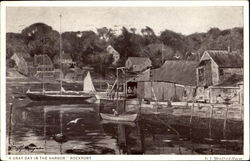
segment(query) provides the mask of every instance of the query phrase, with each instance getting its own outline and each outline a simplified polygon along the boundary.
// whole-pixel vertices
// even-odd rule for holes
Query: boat
[[[76,100],[78,104],[79,103],[82,102],[87,103],[91,103],[95,102],[96,97],[95,94],[95,90],[89,71],[87,75],[84,79],[83,91],[65,91],[62,87],[62,90],[60,91],[44,91],[46,90],[40,91],[32,91],[28,90],[26,93],[29,98],[34,101],[55,101],[70,102],[74,103]]]
[[[112,114],[100,113],[101,118],[104,120],[119,121],[125,121],[132,122],[136,120],[137,118],[137,114],[121,114],[116,116]]]
[[[121,125],[125,125],[133,127],[137,126],[136,125],[134,122],[128,121],[121,121],[107,120],[103,120],[99,123],[102,124],[112,124]]]
[[[26,94],[31,100],[36,101],[56,101],[62,103],[66,102],[75,103],[95,103],[95,102],[97,98],[95,94],[96,91],[93,84],[90,74],[89,70],[83,82],[83,91],[66,91],[62,86],[62,77],[60,74],[60,91],[45,91],[44,84],[44,77],[42,82],[43,84],[43,86],[42,91],[32,91],[28,90],[26,93]],[[62,41],[61,38],[61,30],[60,32],[60,60],[61,58]],[[61,21],[61,14],[60,16],[60,23]]]

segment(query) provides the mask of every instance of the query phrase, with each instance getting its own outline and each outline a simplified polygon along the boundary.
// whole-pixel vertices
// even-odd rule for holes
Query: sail
[[[92,81],[92,80],[89,70],[88,72],[85,78],[84,77],[83,87],[83,91],[86,92],[95,92],[96,91]]]

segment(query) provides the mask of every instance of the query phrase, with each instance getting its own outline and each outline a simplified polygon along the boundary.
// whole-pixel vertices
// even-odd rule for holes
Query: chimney
[[[230,54],[231,50],[231,47],[229,45],[228,47],[228,51]]]

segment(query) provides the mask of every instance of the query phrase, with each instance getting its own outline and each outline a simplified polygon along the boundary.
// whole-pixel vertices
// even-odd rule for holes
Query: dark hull
[[[64,95],[56,94],[52,95],[48,94],[30,93],[27,93],[27,96],[33,101],[47,101],[52,102],[71,103],[92,103],[87,101],[90,100],[94,97],[96,96],[88,94],[84,95],[72,95],[62,94]]]

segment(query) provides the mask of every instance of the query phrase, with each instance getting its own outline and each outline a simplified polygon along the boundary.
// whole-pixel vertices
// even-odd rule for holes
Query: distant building
[[[54,66],[53,63],[48,55],[44,54],[45,55],[35,55],[34,58],[34,65],[37,69],[37,71],[52,71],[54,70]]]
[[[152,66],[152,64],[151,60],[147,57],[130,57],[126,60],[125,65],[125,67],[131,71],[135,72],[139,72],[144,70]]]
[[[196,68],[199,63],[199,62],[194,61],[172,60],[168,60],[170,61],[165,61],[165,62],[161,67],[157,69],[151,70],[151,76],[150,81],[146,80],[147,81],[138,82],[137,88],[138,92],[138,97],[140,98],[152,100],[165,101],[192,101],[195,95],[196,85]]]
[[[107,52],[113,56],[114,61],[111,63],[114,65],[118,62],[120,58],[120,54],[110,45],[109,45],[106,50],[107,50]]]
[[[199,66],[197,68],[197,85],[200,86],[206,86],[217,85],[228,79],[230,77],[235,74],[239,74],[243,75],[243,60],[240,54],[235,53],[237,52],[232,52],[229,50],[206,50],[200,60]]]
[[[87,71],[78,68],[74,68],[72,69],[68,72],[65,74],[64,79],[65,82],[72,82],[70,83],[75,82],[82,82],[84,79],[86,72]]]
[[[32,65],[34,65],[33,62],[33,58],[27,53],[14,53],[12,57],[10,59],[14,60],[17,68],[17,71],[27,76],[30,76],[36,73],[36,68]]]
[[[56,55],[54,58],[54,63],[58,65],[60,65],[61,62],[63,65],[73,65],[76,63],[74,62],[73,61],[71,55],[68,53],[64,53],[64,51],[61,55],[61,60],[60,57],[59,55]]]
[[[54,66],[54,65],[49,56],[45,54],[43,55],[34,55],[34,66],[37,70],[36,74],[34,76],[38,79],[53,80],[55,79]]]

